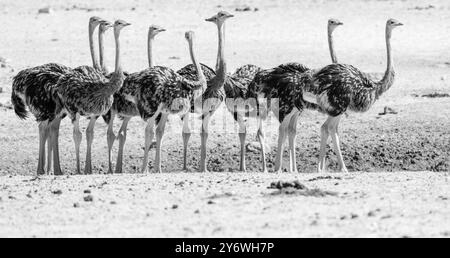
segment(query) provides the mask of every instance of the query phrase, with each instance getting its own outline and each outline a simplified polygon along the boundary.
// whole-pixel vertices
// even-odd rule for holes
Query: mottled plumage
[[[322,69],[315,74],[312,83],[305,85],[304,93],[312,93],[317,98],[317,103],[323,111],[332,116],[339,116],[349,110],[357,112],[366,112],[375,102],[385,90],[383,86],[384,80],[377,82],[372,81],[367,75],[351,65],[339,64],[332,64]],[[392,85],[395,74],[393,70],[391,74],[385,78],[391,78],[386,87],[388,88]]]
[[[113,95],[122,85],[124,78],[123,74],[114,76],[110,80],[99,71],[94,69],[91,69],[86,72],[73,71],[63,76],[58,83],[58,94],[62,101],[65,109],[74,120],[76,114],[89,117],[103,115],[110,109],[113,103]]]
[[[157,66],[157,67],[147,69],[139,74],[136,79],[136,85],[142,85],[139,89],[136,100],[141,117],[146,120],[153,116],[157,112],[158,108],[162,103],[169,113],[177,113],[186,108],[190,108],[190,103],[189,99],[192,94],[192,91],[202,87],[202,84],[185,78],[170,68]],[[183,107],[177,105],[182,103]]]
[[[71,69],[65,66],[53,63],[42,65],[37,67],[26,69],[20,72],[13,78],[12,95],[12,101],[16,114],[22,119],[27,118],[26,106],[28,106],[29,110],[35,117],[38,122],[46,121],[47,120],[51,121],[55,118],[58,99],[55,93],[56,85],[59,79],[64,75],[72,71]]]

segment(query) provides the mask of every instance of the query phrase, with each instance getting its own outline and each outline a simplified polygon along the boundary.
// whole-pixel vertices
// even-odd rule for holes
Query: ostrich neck
[[[100,65],[102,69],[105,73],[108,73],[108,70],[106,66],[106,61],[104,45],[104,35],[105,31],[101,29],[99,31],[99,51],[100,61]]]
[[[116,30],[115,33],[115,41],[116,49],[115,66],[115,73],[120,74],[122,73],[121,60],[120,38],[120,31]]]
[[[328,41],[330,53],[332,62],[335,64],[338,63],[338,62],[334,48],[334,46],[333,31],[335,30],[330,27],[328,27]]]
[[[219,36],[218,45],[218,56],[216,73],[218,77],[219,81],[219,84],[223,84],[225,80],[227,69],[226,70],[225,51],[224,47],[225,43],[225,33],[224,29],[225,25],[223,23],[218,25],[218,38]],[[219,85],[220,87],[223,85]]]
[[[153,43],[154,37],[149,32],[148,39],[148,57],[149,67],[152,68],[155,66],[154,60],[153,57]]]
[[[202,86],[196,91],[200,92],[203,92],[206,88],[206,79],[204,75],[203,71],[199,62],[197,61],[194,50],[193,42],[191,39],[189,42],[189,50],[192,62],[195,67],[197,74],[198,79],[198,83],[201,83]]]
[[[393,57],[391,47],[391,41],[392,29],[388,27],[386,29],[386,38],[387,60],[387,68],[383,78],[380,82],[378,82],[377,92],[376,92],[378,97],[380,96],[388,90],[389,90],[392,85],[393,85],[395,77],[395,74],[393,62]]]
[[[98,63],[97,56],[94,44],[94,35],[95,29],[96,27],[90,24],[89,25],[89,41],[91,56],[94,68],[98,69],[100,68]]]
[[[223,22],[222,24],[218,24],[219,42],[218,40],[218,50],[216,62],[216,72],[219,68],[221,56],[223,56],[223,53],[221,53],[221,49],[223,49],[223,44],[225,40],[225,36],[223,33],[225,29],[225,25]],[[222,43],[221,41],[222,38]]]

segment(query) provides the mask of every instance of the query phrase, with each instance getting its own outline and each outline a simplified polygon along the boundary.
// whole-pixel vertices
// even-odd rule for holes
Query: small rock
[[[84,190],[84,194],[91,194],[91,190]]]
[[[74,203],[73,206],[75,208],[79,208],[80,206],[80,204],[78,203]]]
[[[92,195],[88,195],[84,197],[84,201],[87,202],[93,202],[94,199]]]
[[[178,209],[179,206],[177,205],[173,205],[172,208],[172,209],[176,210],[174,209]]]
[[[63,193],[62,190],[55,190],[51,192],[55,195],[61,195]]]
[[[38,10],[38,13],[41,14],[51,14],[53,12],[51,8],[49,7],[45,7],[47,8],[42,8]]]
[[[398,114],[398,112],[391,108],[386,106],[384,109],[384,112],[378,114],[381,116],[387,115],[390,114],[394,114],[394,115]]]

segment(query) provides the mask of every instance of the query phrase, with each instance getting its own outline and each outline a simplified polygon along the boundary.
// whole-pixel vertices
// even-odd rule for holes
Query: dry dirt
[[[377,236],[400,237],[435,236],[448,237],[450,233],[449,185],[450,151],[450,3],[444,0],[376,1],[327,0],[313,1],[220,1],[216,0],[180,1],[89,1],[85,0],[55,1],[23,1],[1,0],[0,17],[2,36],[0,40],[0,176],[0,236],[232,236],[283,236]],[[143,151],[143,122],[136,118],[130,123],[123,176],[74,176],[58,178],[46,177],[31,182],[36,169],[38,149],[37,126],[33,120],[21,121],[16,118],[10,104],[11,79],[20,69],[55,61],[73,67],[90,63],[86,34],[87,21],[90,16],[97,15],[108,19],[123,18],[134,25],[122,33],[124,66],[128,71],[143,70],[146,65],[146,31],[149,24],[163,25],[168,31],[158,37],[155,48],[157,64],[179,68],[190,62],[183,31],[194,30],[197,35],[198,59],[212,66],[216,57],[216,30],[203,20],[222,8],[237,15],[227,26],[227,59],[230,72],[244,64],[251,63],[267,68],[290,61],[297,61],[314,68],[329,64],[326,36],[326,20],[332,16],[346,23],[334,33],[339,62],[352,64],[368,72],[383,72],[385,65],[384,25],[387,18],[394,17],[406,24],[394,32],[392,41],[398,78],[392,89],[366,114],[352,114],[341,123],[341,133],[345,160],[352,174],[312,175],[317,165],[320,126],[326,117],[313,112],[305,112],[299,121],[298,146],[298,164],[301,175],[260,175],[260,155],[258,151],[249,151],[247,158],[248,173],[237,173],[239,158],[239,142],[236,133],[222,130],[220,119],[232,119],[225,111],[220,112],[212,126],[209,144],[209,167],[213,174],[180,173],[182,157],[181,125],[178,117],[172,117],[166,134],[163,153],[163,175],[140,175],[139,169]],[[75,170],[71,123],[66,118],[61,127],[61,157],[63,170],[69,175]],[[107,170],[106,126],[99,119],[93,151],[94,171],[100,175]],[[337,195],[317,196],[290,190],[272,196],[271,182],[298,180],[309,188],[332,192]],[[266,125],[268,143],[271,147],[269,167],[273,167],[278,125],[273,117]],[[191,140],[190,167],[195,172],[199,159],[199,138],[196,134]],[[107,47],[110,67],[113,60],[112,34],[108,34],[111,43]],[[330,169],[336,169],[335,155],[330,151]],[[38,14],[38,9],[51,6],[51,14]],[[249,140],[254,142],[256,130],[251,126]],[[386,106],[392,108],[396,114],[383,114]],[[235,11],[249,6],[252,11]]]

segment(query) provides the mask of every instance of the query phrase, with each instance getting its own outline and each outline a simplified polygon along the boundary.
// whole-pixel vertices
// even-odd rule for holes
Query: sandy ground
[[[449,236],[448,175],[450,168],[450,98],[428,98],[423,95],[437,93],[450,94],[450,3],[444,0],[422,1],[333,1],[329,0],[313,1],[142,1],[87,1],[83,0],[59,1],[23,1],[1,0],[0,17],[2,36],[0,40],[0,166],[0,236],[311,236]],[[247,158],[249,174],[237,173],[239,158],[239,142],[236,133],[223,130],[220,121],[232,119],[225,111],[219,112],[211,130],[209,169],[215,173],[209,175],[175,173],[182,168],[181,125],[177,116],[170,119],[163,150],[163,169],[170,173],[162,175],[140,175],[138,170],[142,156],[144,123],[137,118],[130,123],[128,140],[125,151],[125,172],[129,175],[113,176],[46,178],[29,182],[36,169],[38,149],[37,126],[33,120],[18,121],[10,107],[11,78],[21,69],[50,62],[59,62],[73,67],[90,63],[86,33],[87,19],[94,14],[109,19],[122,18],[132,23],[132,27],[123,32],[124,66],[128,71],[143,70],[146,65],[146,36],[148,24],[163,25],[168,31],[158,37],[155,48],[157,64],[178,68],[187,64],[189,59],[183,32],[193,29],[197,35],[198,59],[212,66],[216,57],[216,29],[202,20],[222,9],[237,14],[227,25],[227,58],[230,72],[244,64],[251,63],[267,68],[289,61],[297,61],[312,67],[320,67],[329,63],[326,35],[326,20],[331,17],[339,18],[346,24],[335,32],[336,49],[340,62],[352,64],[368,72],[383,72],[385,65],[384,25],[387,18],[394,17],[407,25],[395,31],[392,41],[398,78],[392,89],[366,114],[352,114],[343,120],[341,127],[344,157],[352,173],[348,175],[333,174],[341,179],[307,181],[320,175],[312,174],[317,166],[319,127],[326,117],[313,112],[305,112],[299,121],[298,160],[300,175],[260,175],[260,154],[250,146]],[[269,195],[276,190],[266,189],[273,182],[281,179],[290,181],[298,179],[309,187],[338,192],[337,196],[315,197],[299,195]],[[61,157],[63,170],[69,174],[75,171],[71,124],[66,118],[61,127]],[[97,125],[93,159],[95,172],[102,175],[107,169],[105,125],[100,120]],[[265,126],[271,148],[269,167],[273,166],[278,124],[273,117]],[[199,152],[199,138],[196,134],[191,140],[190,168],[197,170]],[[112,34],[108,34],[108,53],[110,67],[113,60]],[[37,15],[38,8],[52,6],[52,13]],[[83,191],[90,189],[94,202],[85,202]],[[386,106],[395,110],[397,114],[380,115]],[[334,154],[330,150],[330,168],[336,169]],[[246,5],[259,11],[235,12]],[[254,141],[256,129],[250,127],[249,141]]]
[[[450,237],[450,194],[448,173],[357,173],[349,175],[274,175],[223,173],[206,175],[194,174],[174,174],[143,176],[136,175],[50,178],[30,181],[30,177],[3,178],[0,206],[0,236],[55,237],[119,236],[174,237],[261,237],[265,236],[284,237],[300,236],[313,237]],[[309,187],[334,192],[336,196],[318,197],[303,195],[301,191],[291,194],[279,194],[279,190],[267,189],[274,180],[291,180],[296,177]]]

